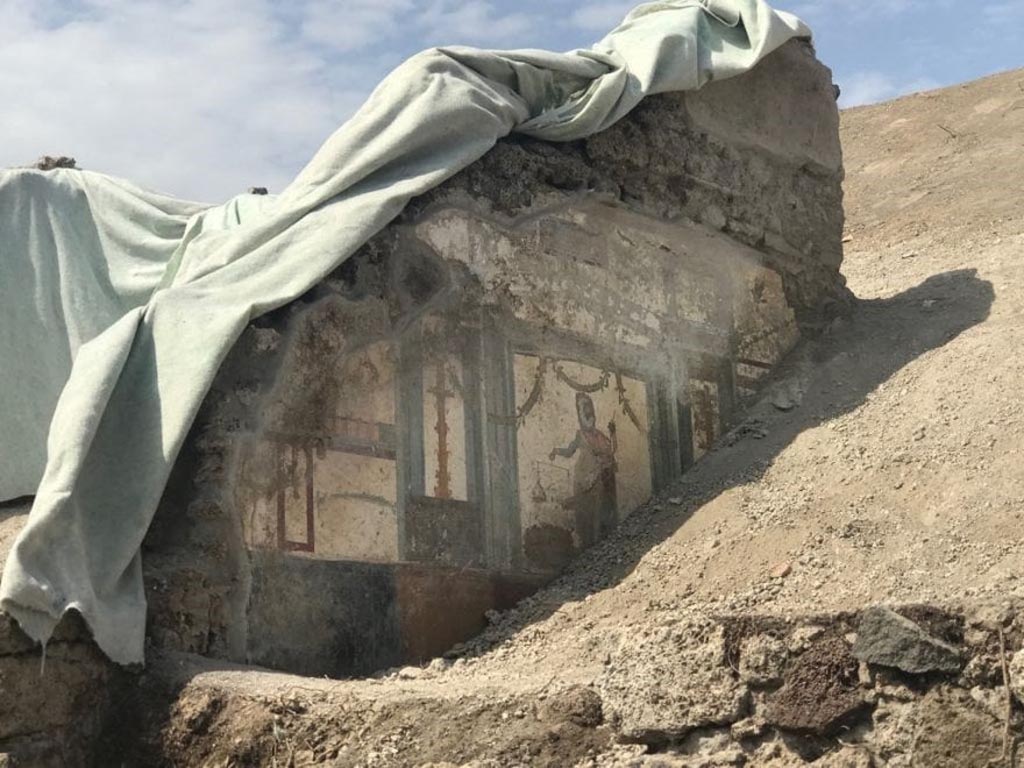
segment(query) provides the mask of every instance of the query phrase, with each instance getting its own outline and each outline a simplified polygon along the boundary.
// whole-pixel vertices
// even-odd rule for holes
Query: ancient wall
[[[62,621],[44,649],[24,635],[9,616],[0,613],[0,766],[71,766],[90,765],[95,758],[98,735],[106,728],[111,706],[121,692],[126,677],[108,661],[91,640],[88,630],[77,613],[71,612]]]
[[[618,126],[587,141],[560,146],[510,138],[474,166],[420,200],[313,292],[250,326],[225,364],[180,460],[145,548],[151,638],[156,644],[315,674],[345,675],[427,658],[480,629],[487,609],[506,607],[543,583],[712,447],[756,385],[800,338],[846,299],[841,276],[841,162],[831,79],[805,43],[790,43],[750,74],[694,94],[651,98]]]

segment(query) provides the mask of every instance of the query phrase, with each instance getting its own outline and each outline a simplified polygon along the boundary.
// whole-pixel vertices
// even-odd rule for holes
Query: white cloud
[[[85,0],[67,12],[67,6],[40,4],[27,14],[19,3],[0,4],[0,28],[7,31],[0,49],[0,101],[5,105],[0,137],[0,166],[24,164],[43,154],[73,154],[81,166],[124,176],[178,195],[218,200],[256,184],[280,188],[362,98],[364,83],[354,88],[330,88],[325,60],[285,34],[269,0]]]
[[[81,167],[112,173],[179,196],[219,201],[254,184],[280,190],[342,121],[352,114],[384,75],[408,53],[431,44],[454,43],[507,45],[529,40],[537,24],[531,16],[482,0],[297,0],[288,4],[269,0],[0,0],[0,166],[24,165],[43,154],[75,155]]]
[[[401,27],[401,22],[409,17],[415,9],[415,3],[411,0],[309,0],[302,9],[301,32],[306,39],[314,43],[321,44],[340,52],[357,51],[395,34]]]
[[[613,29],[638,3],[633,0],[618,1],[614,1],[588,4],[572,13],[570,17],[570,23],[575,27],[589,31],[603,34]]]
[[[57,0],[0,0],[0,167],[28,163],[42,154],[75,154],[81,166],[120,175],[173,194],[217,201],[257,184],[281,190],[320,145],[403,57],[431,44],[471,44],[501,48],[540,45],[574,48],[584,34],[605,35],[636,3],[632,0],[528,0],[514,4],[495,0]],[[840,74],[844,106],[877,101],[936,83],[912,78],[933,74],[935,61],[948,61],[948,40],[957,39],[958,55],[993,61],[992,40],[1003,39],[1002,58],[1019,56],[1005,39],[1024,16],[1024,0],[989,0],[962,14],[977,21],[972,39],[963,30],[915,23],[916,15],[894,20],[894,15],[946,7],[946,19],[961,17],[948,0],[792,0],[821,30],[839,28],[844,40],[859,41],[855,59],[833,62]],[[874,18],[889,30],[897,23],[907,25],[905,39],[882,60],[871,62],[872,25],[859,23]]]
[[[426,3],[417,15],[416,22],[425,33],[425,37],[434,44],[495,44],[501,47],[511,47],[538,25],[536,18],[522,12],[502,13],[493,3],[480,0],[434,0]]]

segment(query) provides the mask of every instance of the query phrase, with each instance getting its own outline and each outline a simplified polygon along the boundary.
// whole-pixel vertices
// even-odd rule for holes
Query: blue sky
[[[355,110],[377,82],[404,57],[431,45],[459,43],[499,48],[542,47],[563,50],[589,45],[618,21],[635,2],[616,0],[525,0],[517,4],[483,0],[0,0],[0,167],[26,164],[41,154],[72,154],[85,167],[122,176],[177,196],[217,202],[256,184],[280,190],[336,126]],[[952,84],[1024,65],[1024,0],[778,0],[777,6],[801,15],[813,28],[819,57],[833,69],[846,106],[888,99],[909,92]]]

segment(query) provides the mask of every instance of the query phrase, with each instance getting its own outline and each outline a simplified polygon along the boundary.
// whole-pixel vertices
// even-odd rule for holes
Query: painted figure
[[[617,450],[616,426],[613,420],[608,425],[608,436],[597,428],[595,407],[590,396],[584,393],[577,393],[575,399],[579,428],[572,442],[564,448],[554,448],[549,457],[552,461],[557,456],[570,459],[578,454],[573,470],[573,495],[562,503],[564,508],[574,510],[576,529],[581,548],[586,548],[607,535],[617,523],[616,468],[615,454]]]

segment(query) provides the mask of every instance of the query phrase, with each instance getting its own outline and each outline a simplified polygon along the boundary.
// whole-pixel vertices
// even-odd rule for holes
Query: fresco
[[[276,548],[286,551],[312,554],[324,558],[388,562],[398,558],[397,515],[397,453],[395,419],[395,385],[396,363],[393,343],[379,342],[347,355],[338,365],[338,390],[344,393],[324,421],[321,431],[312,434],[266,433],[260,450],[272,455],[272,465],[276,475],[269,491],[255,501],[248,523],[247,538],[253,548]]]
[[[597,543],[659,488],[711,451],[737,408],[799,337],[780,276],[761,263],[761,255],[685,220],[668,224],[591,199],[512,224],[457,208],[439,210],[405,233],[417,243],[395,253],[388,291],[404,289],[405,264],[425,250],[451,268],[450,290],[411,322],[391,325],[370,312],[366,323],[344,322],[326,311],[290,339],[298,362],[274,395],[289,404],[256,440],[261,454],[246,528],[248,545],[309,559],[426,565],[542,575],[558,571],[576,554]],[[365,345],[342,353],[354,328],[365,334]]]
[[[581,363],[518,353],[513,359],[518,420],[517,441],[520,512],[525,557],[536,568],[555,568],[563,564],[575,553],[603,539],[615,525],[649,497],[652,488],[646,384],[640,380]]]

